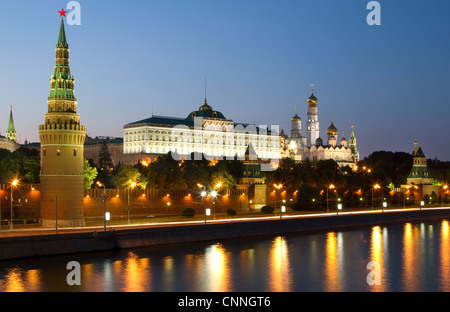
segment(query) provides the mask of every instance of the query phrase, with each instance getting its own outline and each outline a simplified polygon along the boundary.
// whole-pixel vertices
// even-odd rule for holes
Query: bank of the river
[[[397,211],[365,213],[344,214],[324,216],[308,216],[292,218],[226,222],[191,225],[173,225],[161,227],[153,227],[99,232],[25,236],[15,237],[0,237],[0,259],[10,259],[57,255],[142,247],[158,245],[223,239],[267,235],[281,235],[294,232],[328,231],[392,223],[436,220],[450,217],[450,207],[442,209],[427,209],[408,211]]]

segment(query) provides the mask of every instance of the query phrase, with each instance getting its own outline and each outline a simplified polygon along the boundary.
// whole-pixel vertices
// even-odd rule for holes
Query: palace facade
[[[232,159],[237,158],[243,161],[246,150],[251,142],[259,159],[270,161],[280,159],[280,137],[278,131],[273,131],[258,127],[252,124],[238,123],[226,118],[222,113],[213,109],[205,100],[204,104],[197,110],[190,113],[186,118],[155,116],[125,125],[123,129],[124,137],[124,154],[153,155],[161,155],[171,152],[179,155],[184,158],[190,157],[191,153],[202,155],[208,159]]]

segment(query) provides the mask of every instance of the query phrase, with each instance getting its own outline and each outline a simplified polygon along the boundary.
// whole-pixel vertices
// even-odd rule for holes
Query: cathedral
[[[359,153],[356,146],[356,140],[353,127],[351,129],[351,135],[348,141],[345,137],[342,137],[338,144],[338,130],[332,121],[326,132],[326,142],[320,136],[318,109],[318,100],[312,89],[312,94],[307,100],[308,108],[306,126],[306,138],[302,133],[302,121],[297,112],[291,119],[291,132],[289,138],[282,130],[281,137],[281,141],[282,157],[289,157],[297,161],[302,161],[307,160],[314,161],[332,159],[336,161],[340,166],[344,166],[348,165],[351,167],[359,161]]]

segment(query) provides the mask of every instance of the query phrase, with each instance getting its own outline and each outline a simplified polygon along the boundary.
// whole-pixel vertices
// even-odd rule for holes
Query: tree
[[[105,170],[109,171],[114,167],[113,164],[110,151],[109,150],[106,140],[103,140],[101,147],[100,147],[98,159],[98,163],[100,170]]]
[[[293,205],[293,209],[296,210],[307,210],[316,209],[320,208],[320,203],[319,201],[320,197],[320,193],[319,189],[312,187],[308,184],[304,184],[298,189],[297,198],[297,203]]]
[[[86,159],[84,159],[84,187],[86,190],[91,188],[92,185],[97,176],[97,168],[94,167],[90,165],[89,161]]]
[[[222,189],[229,189],[233,188],[236,184],[236,180],[227,170],[225,166],[219,166],[215,172],[211,174],[211,186],[214,187],[220,184]]]
[[[107,140],[103,140],[102,144],[99,151],[97,168],[98,170],[98,175],[97,179],[101,181],[107,188],[112,188],[114,185],[112,179],[112,175],[114,167],[112,160],[110,151],[107,144]]]
[[[134,182],[136,187],[145,188],[147,185],[147,181],[141,179],[141,174],[137,168],[129,166],[121,166],[117,174],[113,179],[115,184],[117,188],[124,189],[130,188],[133,184]]]

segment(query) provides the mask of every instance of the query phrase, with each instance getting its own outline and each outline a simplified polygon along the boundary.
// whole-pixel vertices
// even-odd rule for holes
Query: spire
[[[349,147],[352,151],[352,157],[356,163],[357,162],[359,161],[359,153],[357,149],[356,142],[356,138],[354,132],[354,127],[352,124],[351,129],[351,135],[349,141]]]
[[[12,106],[10,106],[10,115],[9,119],[8,128],[6,133],[6,137],[10,140],[16,142],[17,142],[16,133],[14,125],[12,110]]]
[[[58,39],[57,48],[68,48],[68,44],[66,39],[64,23],[64,18],[62,18],[61,21],[61,23],[59,35]]]
[[[64,24],[64,15],[63,17],[61,11],[60,14],[62,16],[57,45],[56,46],[56,55],[54,71],[52,76],[50,80],[51,84],[51,88],[50,92],[49,99],[75,99],[74,88],[74,84],[75,82],[71,73],[69,62],[69,46],[67,42]]]

